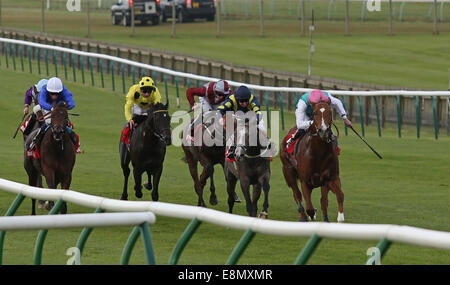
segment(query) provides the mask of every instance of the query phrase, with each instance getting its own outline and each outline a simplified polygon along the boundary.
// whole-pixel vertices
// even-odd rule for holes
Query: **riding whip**
[[[360,136],[358,132],[351,126],[349,128],[366,144],[381,160],[382,158],[382,156],[372,147],[368,144],[364,138]]]
[[[23,121],[28,114],[24,114],[24,115],[21,120],[18,127],[17,128],[13,136],[13,138],[14,140],[19,130],[21,125],[22,125]]]

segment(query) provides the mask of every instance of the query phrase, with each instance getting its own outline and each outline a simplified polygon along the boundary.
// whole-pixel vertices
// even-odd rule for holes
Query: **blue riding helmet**
[[[245,86],[240,86],[234,93],[236,100],[249,100],[251,97],[251,93],[249,89]]]

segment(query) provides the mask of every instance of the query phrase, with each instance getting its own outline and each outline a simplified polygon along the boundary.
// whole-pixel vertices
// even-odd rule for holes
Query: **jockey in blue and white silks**
[[[53,77],[48,80],[47,84],[43,86],[38,96],[38,102],[40,103],[33,108],[33,112],[38,115],[38,118],[44,116],[45,120],[45,122],[36,136],[30,146],[30,149],[33,149],[37,142],[38,146],[39,145],[43,137],[46,130],[51,123],[51,117],[47,115],[52,110],[54,104],[56,105],[60,102],[66,102],[69,110],[73,109],[75,106],[75,102],[72,94],[63,84],[61,80],[57,77]],[[77,153],[80,153],[79,146],[79,138],[77,134],[73,131],[73,124],[72,127],[67,126],[67,131],[75,147]],[[46,114],[48,118],[45,118]]]

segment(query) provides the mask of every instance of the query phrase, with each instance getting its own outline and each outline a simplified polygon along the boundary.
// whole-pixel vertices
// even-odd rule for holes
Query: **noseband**
[[[153,134],[157,137],[160,141],[165,142],[165,140],[162,134],[157,132],[155,126],[153,126],[152,129]],[[164,112],[168,114],[168,110],[156,110],[151,113],[152,115],[156,113],[162,113]],[[153,123],[154,124],[155,124],[154,120]],[[170,132],[170,127],[169,130]],[[152,118],[154,118],[153,116]]]

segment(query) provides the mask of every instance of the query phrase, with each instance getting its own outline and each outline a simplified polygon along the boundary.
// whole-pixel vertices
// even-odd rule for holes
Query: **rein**
[[[160,141],[164,142],[164,137],[159,133],[154,130],[156,129],[152,127],[152,132]],[[152,111],[151,114],[159,113],[163,113],[164,112],[169,114],[168,110],[155,110],[157,111]]]

